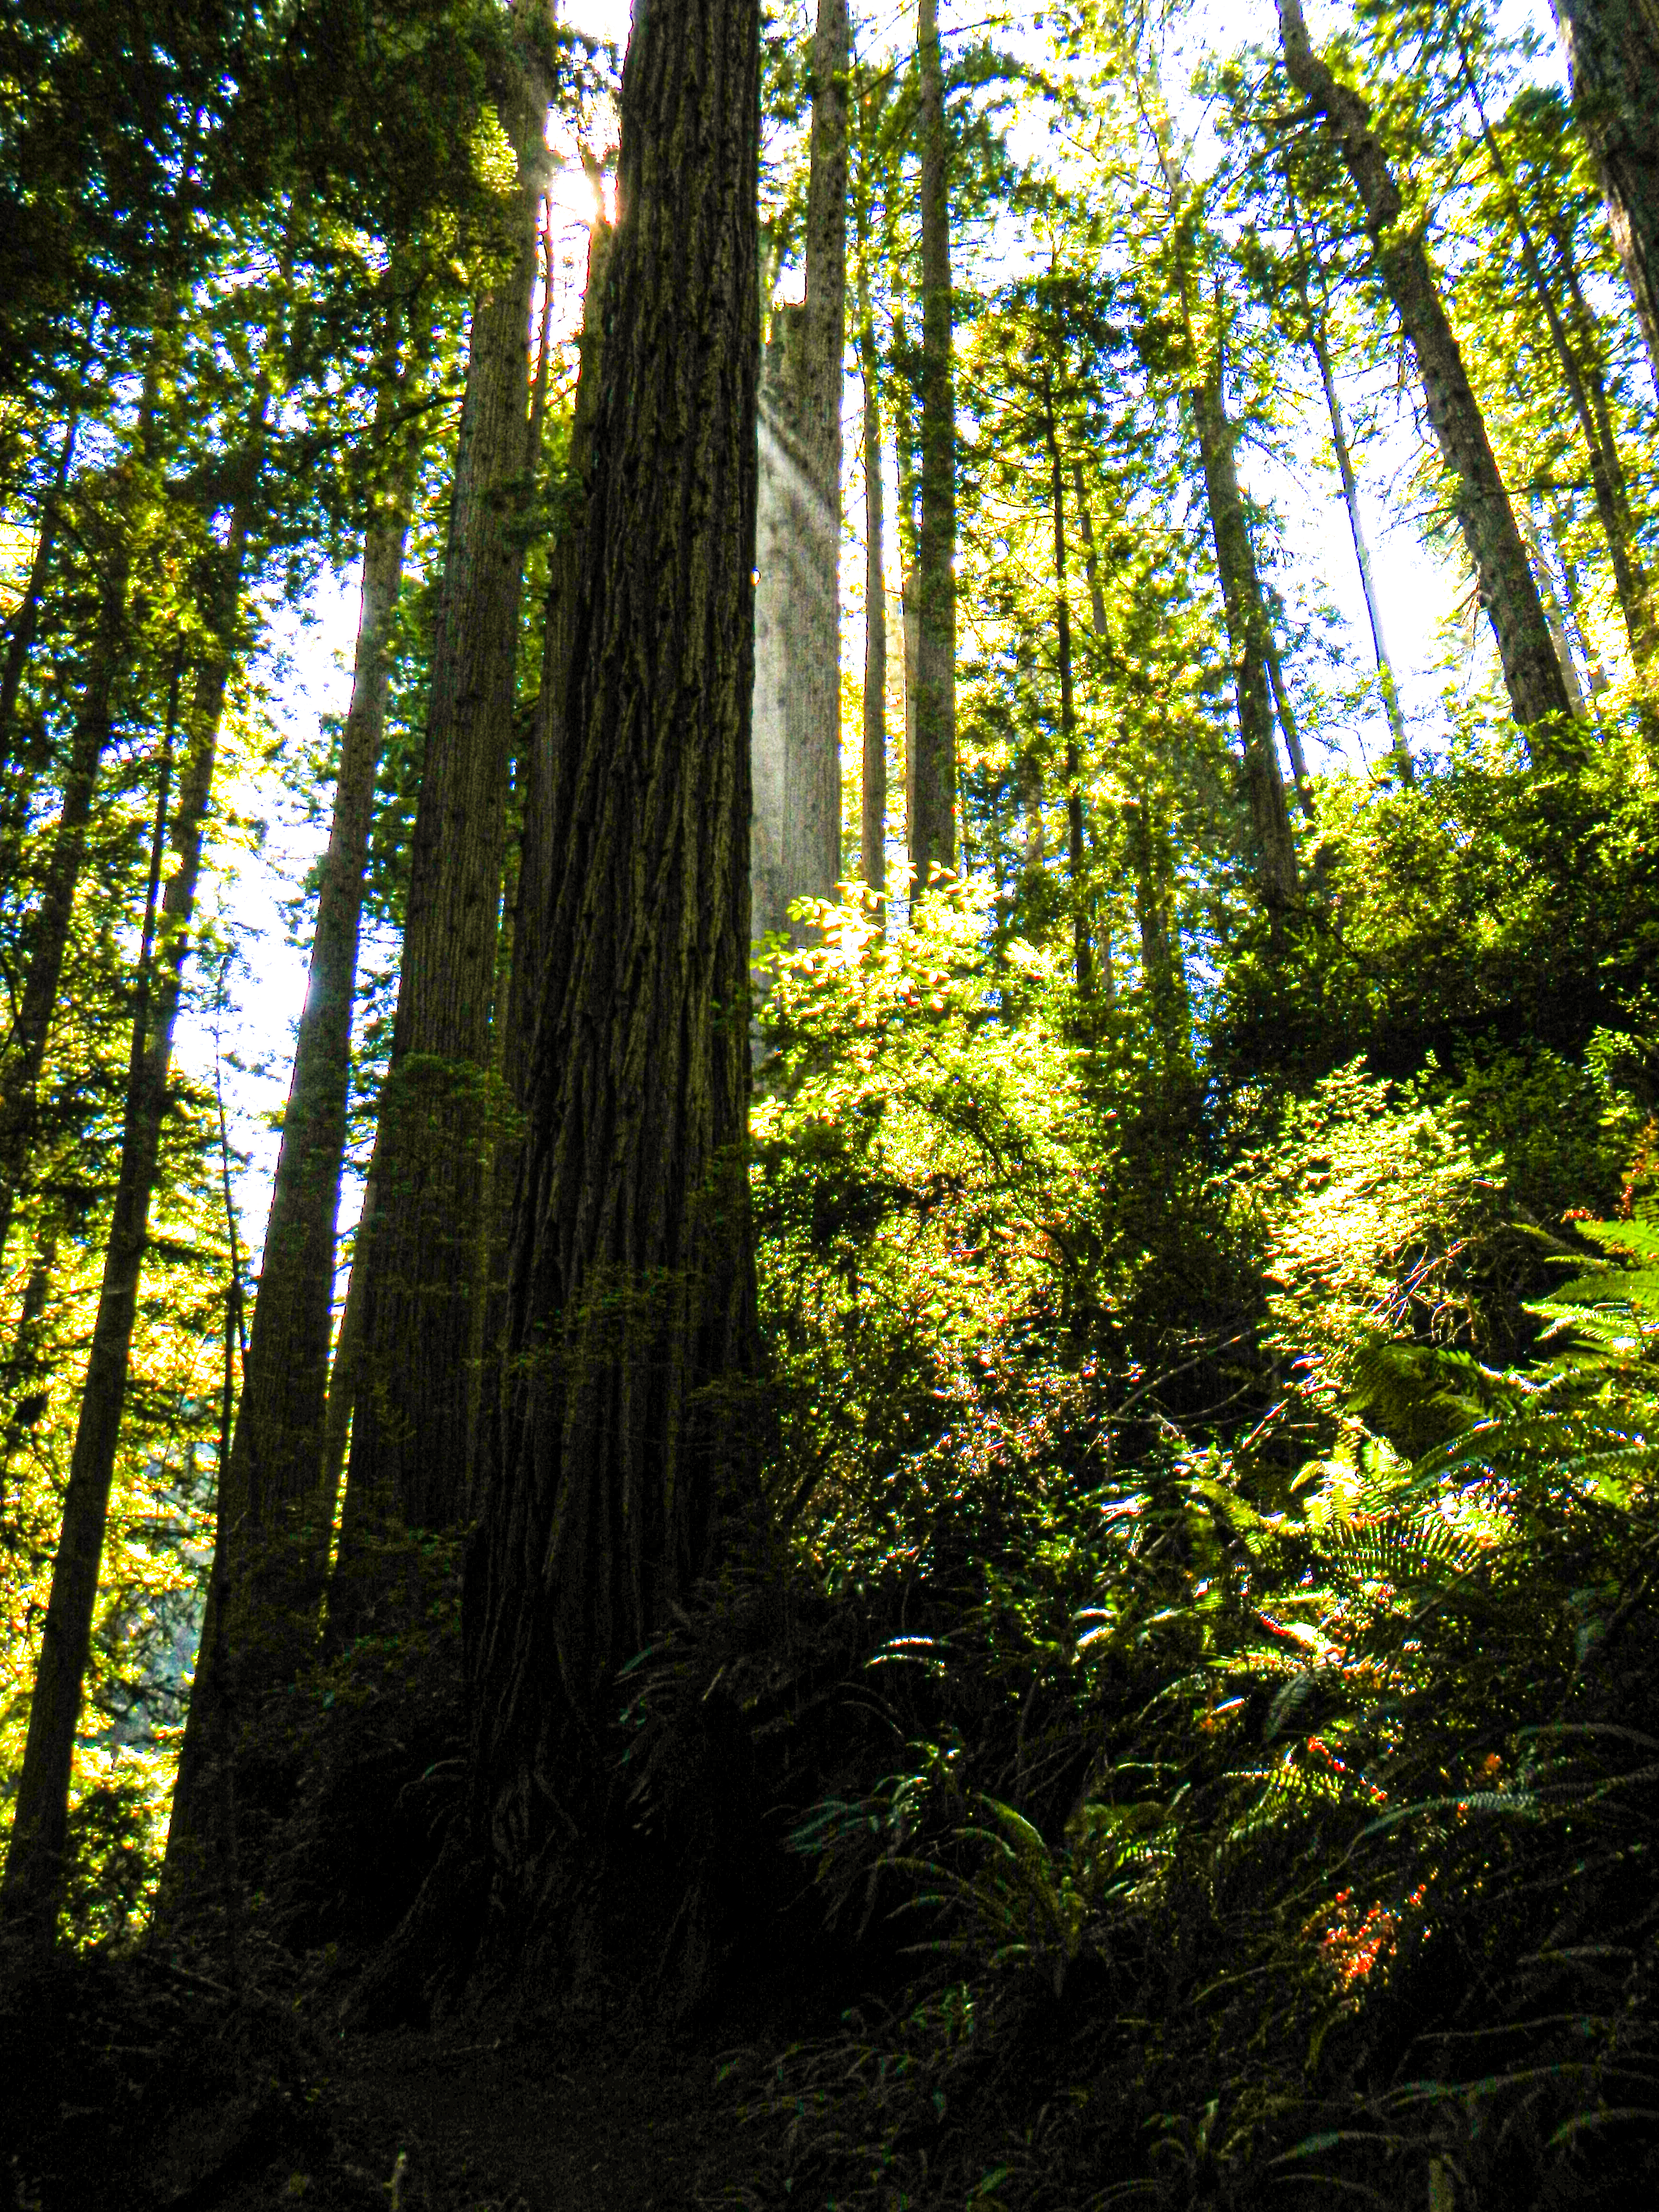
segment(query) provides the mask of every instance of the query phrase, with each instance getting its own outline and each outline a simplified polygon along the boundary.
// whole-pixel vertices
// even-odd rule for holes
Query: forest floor
[[[672,2212],[726,2202],[750,2154],[732,2086],[722,2083],[721,2052],[747,2037],[732,2017],[666,2031],[641,1992],[628,1992],[576,2020],[510,2022],[478,2009],[436,2028],[348,2033],[271,1996],[232,1993],[199,1978],[131,1959],[57,1965],[46,1974],[0,1975],[0,2212],[264,2212],[301,2203],[308,2212]]]
[[[736,2118],[718,2085],[719,2053],[702,2039],[635,2040],[605,2028],[548,2045],[503,2036],[481,2039],[476,2019],[437,2034],[406,2031],[341,2039],[327,2078],[334,2140],[349,2161],[388,2182],[404,2159],[400,2212],[676,2212],[718,2191],[732,2160]]]

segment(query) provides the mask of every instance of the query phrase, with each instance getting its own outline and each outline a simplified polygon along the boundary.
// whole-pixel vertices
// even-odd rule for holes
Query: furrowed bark
[[[337,1579],[344,1585],[370,1572],[356,1540],[380,1530],[450,1527],[466,1511],[469,1412],[485,1241],[480,1234],[490,1148],[500,1116],[491,1046],[522,571],[530,302],[538,249],[543,103],[528,86],[514,125],[520,160],[517,253],[474,310],[447,544],[432,649],[428,734],[415,826],[391,1061],[381,1098],[372,1170],[377,1203],[361,1229],[356,1267],[364,1270],[362,1335]]]
[[[1270,643],[1267,615],[1237,474],[1233,426],[1228,418],[1214,372],[1206,380],[1190,388],[1188,397],[1197,429],[1232,665],[1258,888],[1275,929],[1299,894],[1296,849],[1274,739],[1268,658]]]
[[[1325,123],[1358,194],[1381,273],[1417,361],[1426,406],[1446,466],[1457,484],[1457,514],[1495,636],[1511,707],[1535,760],[1548,755],[1550,720],[1571,713],[1565,684],[1516,520],[1460,350],[1420,235],[1406,226],[1401,197],[1360,95],[1339,82],[1311,46],[1299,0],[1279,0],[1279,16],[1287,75]]]
[[[1598,170],[1613,230],[1659,392],[1659,9],[1653,0],[1552,0],[1569,67],[1576,111]]]
[[[734,1408],[754,1358],[754,1278],[744,1169],[748,1038],[750,751],[757,451],[755,314],[758,128],[758,0],[655,0],[638,15],[623,76],[618,209],[605,314],[606,346],[564,728],[566,803],[554,827],[553,898],[518,1204],[500,1438],[465,1595],[475,1714],[475,1824],[509,1877],[548,1835],[568,1833],[594,1816],[592,1744],[617,1667],[642,1645],[714,1559],[724,1508],[751,1494],[745,1418]]]
[[[932,872],[952,872],[956,866],[957,717],[956,713],[956,447],[948,164],[943,64],[935,0],[918,0],[917,34],[920,84],[917,124],[921,161],[922,343],[921,373],[921,507],[917,567],[917,691],[909,846],[916,892],[924,891]]]

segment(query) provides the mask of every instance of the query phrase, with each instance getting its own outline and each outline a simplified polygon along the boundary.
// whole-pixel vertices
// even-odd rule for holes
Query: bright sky
[[[285,1097],[289,1045],[305,990],[305,958],[285,941],[278,904],[311,866],[325,832],[290,820],[272,822],[268,844],[224,890],[224,915],[250,968],[229,985],[234,1004],[219,1025],[219,1048],[267,1072],[228,1076],[238,1141],[252,1157],[239,1183],[242,1237],[256,1252],[263,1237],[276,1141],[270,1124]],[[1391,514],[1385,487],[1409,453],[1409,417],[1402,411],[1396,428],[1368,462],[1361,483],[1383,615],[1408,714],[1432,725],[1441,679],[1435,674],[1436,629],[1460,586],[1427,557],[1407,520]],[[1270,457],[1248,451],[1240,458],[1248,481],[1278,506],[1291,550],[1322,578],[1328,594],[1347,620],[1357,666],[1370,665],[1364,605],[1346,521],[1334,480],[1309,469],[1307,451],[1292,448]],[[287,647],[289,669],[278,687],[278,716],[291,727],[313,726],[320,713],[344,711],[357,607],[356,574],[326,580],[313,594],[304,629],[289,620],[276,642]],[[1183,42],[1190,53],[1273,38],[1273,0],[1200,0]],[[630,13],[627,0],[570,0],[562,15],[572,27],[624,45]],[[210,1072],[215,1054],[214,1020],[198,1015],[183,1026],[180,1054],[197,1071]],[[912,9],[901,0],[889,0],[880,11],[883,43],[906,36]],[[943,29],[981,25],[988,10],[963,0],[945,0]],[[1505,15],[1550,30],[1547,0],[1507,0]],[[854,665],[861,664],[862,641],[854,589],[845,647]],[[586,188],[574,173],[564,198],[574,221],[586,213]],[[1316,0],[1309,10],[1316,34],[1339,10]],[[848,544],[848,580],[861,580],[862,554]],[[1376,759],[1387,736],[1379,717],[1366,747]],[[1171,93],[1187,70],[1172,57],[1165,77]],[[859,429],[849,411],[847,451],[856,457]],[[848,517],[861,515],[861,500],[848,494]],[[566,294],[571,314],[579,305],[573,285]],[[342,1225],[349,1225],[356,1199],[349,1198]]]

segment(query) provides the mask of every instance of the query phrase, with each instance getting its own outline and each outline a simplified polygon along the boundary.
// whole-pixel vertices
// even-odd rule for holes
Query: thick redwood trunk
[[[1577,114],[1597,166],[1613,233],[1659,391],[1659,8],[1653,0],[1552,0],[1571,72]]]
[[[1458,516],[1494,633],[1512,709],[1535,755],[1548,750],[1548,720],[1571,712],[1565,686],[1525,550],[1460,349],[1419,234],[1406,226],[1401,198],[1360,95],[1340,82],[1311,46],[1299,0],[1278,0],[1286,74],[1324,121],[1358,193],[1380,271],[1417,360],[1426,406],[1446,465],[1456,482]]]
[[[339,1571],[348,1583],[361,1571],[357,1539],[385,1527],[446,1528],[465,1515],[477,1314],[488,1243],[481,1233],[489,1153],[501,1119],[491,1044],[523,558],[530,305],[538,246],[540,111],[532,131],[522,118],[518,254],[493,289],[475,305],[444,572],[433,638],[427,739],[415,827],[391,1061],[380,1103],[373,1167],[376,1206],[363,1223],[356,1264],[364,1273],[362,1341]]]
[[[1267,615],[1237,474],[1233,426],[1227,417],[1217,380],[1213,375],[1188,392],[1198,435],[1231,659],[1257,880],[1264,904],[1275,925],[1299,895],[1296,850],[1274,739],[1268,659],[1270,642]]]
[[[744,1464],[746,1420],[720,1392],[748,1374],[753,1354],[754,1287],[744,1168],[748,1033],[750,738],[757,464],[757,0],[655,0],[638,17],[623,77],[618,220],[608,281],[603,378],[564,731],[566,800],[555,823],[545,988],[536,1037],[526,1165],[520,1182],[500,1440],[468,1583],[478,1822],[515,1861],[592,1811],[582,1746],[605,1718],[611,1680],[710,1563],[720,1514]]]
[[[917,118],[921,171],[922,337],[920,385],[921,509],[917,563],[917,679],[909,848],[917,890],[924,890],[931,870],[953,872],[956,866],[956,444],[949,190],[943,65],[935,0],[918,0],[919,94]]]

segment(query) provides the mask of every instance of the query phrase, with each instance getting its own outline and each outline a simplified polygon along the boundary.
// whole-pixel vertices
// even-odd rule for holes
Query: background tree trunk
[[[936,0],[918,0],[919,99],[917,121],[921,161],[922,345],[921,371],[921,511],[917,567],[917,678],[909,847],[916,890],[924,890],[930,871],[956,868],[956,454],[949,191],[944,78]]]
[[[1237,474],[1233,428],[1225,413],[1217,374],[1192,388],[1189,397],[1198,434],[1231,651],[1258,882],[1264,903],[1275,927],[1299,896],[1296,851],[1275,743],[1270,693],[1267,620]]]
[[[821,0],[812,52],[813,94],[804,305],[778,308],[766,357],[761,421],[755,700],[753,705],[751,910],[756,939],[781,933],[805,941],[787,909],[798,898],[831,898],[841,872],[842,809],[839,570],[845,329],[848,27],[845,0]]]
[[[1384,283],[1416,356],[1426,405],[1445,463],[1458,483],[1458,515],[1497,641],[1513,712],[1536,755],[1548,749],[1547,719],[1570,714],[1566,688],[1526,553],[1455,337],[1442,301],[1421,237],[1403,225],[1403,203],[1360,95],[1338,81],[1311,46],[1299,0],[1278,0],[1285,67],[1291,82],[1324,120],[1358,191]]]
[[[1060,723],[1066,792],[1068,885],[1073,908],[1073,973],[1079,995],[1091,996],[1095,988],[1094,959],[1085,897],[1086,855],[1081,762],[1077,727],[1064,504],[1064,470],[1054,414],[1052,392],[1045,364],[1042,428],[1049,465]]]
[[[238,618],[249,507],[245,499],[233,513],[227,547],[219,555],[220,585],[213,617],[221,651],[198,678],[189,719],[190,744],[171,834],[179,860],[163,897],[153,949],[147,915],[118,1176],[36,1677],[0,1907],[40,1942],[52,1941],[60,1893],[74,1747],[89,1656],[103,1547],[168,1086],[173,1036],[180,1000],[231,659],[228,642]],[[164,786],[151,884],[159,872]]]
[[[1659,392],[1659,8],[1653,0],[1552,0],[1570,70],[1576,110],[1598,169],[1615,241],[1623,264]]]
[[[516,256],[474,311],[447,550],[432,648],[428,732],[416,821],[391,1061],[381,1098],[374,1156],[374,1212],[363,1221],[356,1266],[364,1270],[362,1329],[338,1575],[348,1583],[365,1570],[356,1540],[380,1528],[446,1528],[465,1511],[469,1421],[485,1180],[500,1103],[491,1073],[491,1045],[522,570],[530,304],[538,250],[543,106],[528,88],[514,131],[520,149]]]
[[[623,76],[618,208],[605,307],[606,351],[565,726],[569,801],[556,822],[544,996],[537,1031],[526,1168],[519,1188],[500,1443],[468,1577],[477,1826],[517,1857],[592,1812],[588,1743],[615,1673],[709,1564],[721,1509],[741,1477],[746,1428],[721,1388],[750,1374],[755,1339],[753,1261],[744,1170],[748,1029],[750,752],[757,451],[755,314],[759,111],[758,0],[655,0],[637,19]]]
[[[222,1721],[290,1682],[314,1639],[327,1569],[334,1498],[325,1496],[323,1450],[336,1264],[336,1233],[350,1075],[350,1042],[365,864],[391,675],[391,647],[419,447],[417,435],[394,428],[409,384],[389,361],[377,404],[376,450],[396,441],[365,538],[351,699],[342,737],[329,848],[324,860],[309,969],[232,1448],[222,1475],[217,1541],[228,1549],[214,1564],[173,1803],[166,1886],[176,1899],[186,1862],[206,1836],[215,1800],[211,1757],[223,1744]]]

